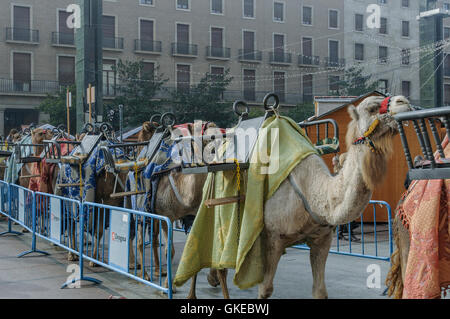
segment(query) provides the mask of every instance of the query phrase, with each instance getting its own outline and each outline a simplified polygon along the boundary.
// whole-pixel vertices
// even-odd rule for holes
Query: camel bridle
[[[353,145],[365,144],[369,147],[372,152],[377,153],[378,153],[378,151],[375,146],[374,142],[372,141],[371,137],[373,133],[380,123],[380,121],[377,117],[372,123],[364,134],[353,142]],[[391,98],[392,97],[388,97],[383,100],[383,101],[379,110],[380,115],[388,113],[391,114],[390,108]]]

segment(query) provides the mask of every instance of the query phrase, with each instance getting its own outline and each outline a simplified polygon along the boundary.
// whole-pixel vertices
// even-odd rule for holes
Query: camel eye
[[[371,105],[370,105],[367,110],[370,114],[372,114],[377,113],[379,109],[379,105],[375,104]]]

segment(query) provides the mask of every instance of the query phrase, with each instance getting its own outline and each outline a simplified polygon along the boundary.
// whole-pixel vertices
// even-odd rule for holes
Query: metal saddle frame
[[[114,189],[110,197],[115,198],[135,195],[144,194],[144,190],[138,192],[137,187],[134,191],[124,192],[116,192],[118,183],[121,184],[119,173],[135,171],[136,186],[138,184],[138,180],[141,176],[142,172],[145,168],[154,158],[164,138],[170,135],[172,126],[175,124],[176,119],[174,113],[165,113],[164,115],[156,114],[151,117],[150,124],[156,130],[148,142],[126,143],[107,145],[101,146],[100,150],[104,153],[106,165],[106,170],[115,175]],[[117,153],[119,149],[125,158],[119,158]],[[153,126],[155,122],[161,124],[157,127]],[[125,189],[124,185],[121,185],[122,189]],[[142,148],[140,152],[138,150]]]
[[[409,170],[408,173],[409,180],[450,179],[450,159],[446,159],[444,153],[441,140],[437,128],[436,123],[440,122],[444,125],[447,137],[450,138],[450,106],[417,110],[411,112],[401,113],[393,116],[397,123],[405,155]],[[419,142],[424,160],[417,161],[414,164],[403,125],[408,122],[412,122],[417,138]],[[435,160],[433,152],[433,146],[427,130],[431,131],[436,149],[440,156],[440,160]]]
[[[340,150],[339,137],[339,130],[337,122],[333,119],[323,119],[325,120],[320,120],[308,122],[304,121],[297,124],[302,128],[303,128],[307,136],[311,139],[311,137],[308,129],[314,127],[316,128],[315,144],[314,145],[320,154],[320,155],[333,154],[337,154]],[[333,126],[333,137],[329,137],[329,125]],[[324,127],[324,137],[325,138],[321,139],[321,127]]]

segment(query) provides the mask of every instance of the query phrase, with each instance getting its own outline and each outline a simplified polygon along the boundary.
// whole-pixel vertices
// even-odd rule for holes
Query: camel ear
[[[152,130],[150,123],[151,122],[144,122],[143,125],[143,129],[144,131],[151,132]]]
[[[348,108],[348,112],[350,116],[354,121],[358,121],[359,119],[359,115],[355,106],[354,105],[350,105]]]

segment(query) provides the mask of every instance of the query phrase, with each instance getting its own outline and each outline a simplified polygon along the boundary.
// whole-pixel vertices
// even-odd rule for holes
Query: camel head
[[[153,135],[155,133],[156,129],[159,125],[157,122],[153,122],[147,121],[143,123],[142,128],[138,135],[138,141],[141,142],[149,141]]]
[[[48,140],[52,138],[53,136],[52,132],[49,130],[45,130],[41,128],[37,128],[32,131],[32,144],[42,144],[44,140]]]
[[[387,168],[387,160],[393,152],[393,138],[398,132],[398,127],[393,115],[398,113],[407,112],[412,110],[408,100],[403,96],[388,97],[390,98],[376,97],[369,97],[365,99],[356,107],[350,104],[348,111],[352,119],[349,124],[346,139],[346,143],[348,147],[362,147],[365,151],[362,159],[364,180],[369,189],[374,189],[377,184],[381,183],[385,175]]]

